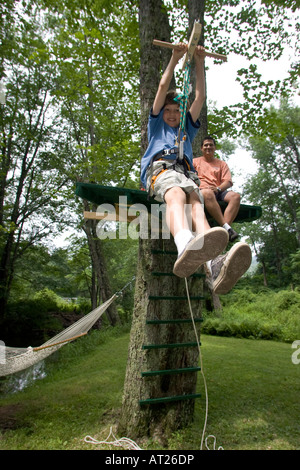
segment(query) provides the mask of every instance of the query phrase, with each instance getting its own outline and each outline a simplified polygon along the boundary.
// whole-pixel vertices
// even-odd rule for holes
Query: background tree
[[[255,128],[257,133],[264,128],[264,112],[271,100],[278,99],[282,96],[289,97],[294,95],[299,75],[299,63],[292,61],[287,75],[283,80],[276,77],[272,80],[264,81],[260,72],[262,67],[259,63],[278,60],[286,54],[286,50],[290,47],[294,48],[296,58],[299,47],[299,29],[297,28],[298,14],[289,8],[293,2],[276,2],[277,6],[273,6],[275,2],[237,1],[219,0],[205,3],[205,46],[210,50],[227,54],[233,54],[249,59],[249,66],[238,69],[236,79],[243,89],[243,101],[218,109],[213,103],[209,103],[208,121],[209,125],[209,133],[218,136],[235,137]],[[214,96],[208,96],[208,100],[213,100]],[[220,79],[220,87],[222,87],[222,79]],[[227,93],[226,88],[223,93]]]
[[[59,75],[57,79],[57,88],[55,93],[61,105],[61,111],[68,124],[75,147],[74,152],[73,176],[76,181],[85,181],[104,184],[121,184],[130,180],[130,174],[138,152],[136,137],[138,120],[134,95],[134,90],[137,85],[135,77],[135,61],[128,62],[128,59],[133,58],[134,40],[125,41],[124,36],[128,37],[128,30],[134,25],[135,17],[130,15],[127,6],[123,2],[106,3],[103,11],[103,2],[96,2],[91,6],[82,1],[80,13],[78,15],[78,4],[72,6],[71,11],[64,15],[63,23],[58,14],[55,38],[52,42],[52,51],[59,63]],[[100,300],[106,301],[112,294],[111,284],[108,276],[106,262],[103,252],[102,242],[97,236],[96,230],[97,222],[89,219],[82,226],[87,238],[91,258],[92,274],[91,302],[94,309]],[[115,304],[111,304],[107,312],[112,324],[116,324],[117,316]],[[85,199],[84,210],[96,209]],[[126,54],[127,61],[123,62]]]
[[[30,220],[23,215],[21,222],[15,220],[16,214],[10,223],[11,231],[9,239],[13,245],[14,223],[23,227],[27,219],[27,231],[33,231],[28,246],[44,234],[52,219],[59,223],[58,207],[63,214],[64,222],[75,228],[74,214],[78,213],[77,224],[82,220],[82,201],[74,201],[74,182],[80,180],[99,182],[103,184],[130,184],[135,172],[133,166],[139,152],[137,136],[139,121],[136,109],[136,54],[134,27],[136,20],[125,3],[95,2],[92,6],[83,1],[71,2],[58,6],[56,2],[28,1],[17,11],[6,9],[5,26],[9,26],[7,30],[3,27],[3,67],[14,69],[10,82],[6,79],[7,105],[1,108],[4,140],[2,166],[2,181],[1,190],[3,205],[11,199],[17,186],[8,193],[6,189],[6,178],[12,166],[25,169],[27,175],[21,175],[20,182],[28,175],[29,187],[39,186],[40,194],[35,188],[35,209],[30,202]],[[16,124],[16,111],[11,113],[12,96],[16,96],[15,109],[20,106],[21,72],[27,79],[22,88],[32,98],[26,103],[30,130],[30,138],[38,144],[33,152],[37,164],[31,160],[27,169],[25,164],[11,163],[12,123]],[[110,284],[100,241],[96,235],[96,223],[90,222],[82,226],[86,232],[92,262],[91,297],[93,306],[111,295]],[[3,258],[1,271],[4,285],[10,286],[14,271],[5,269],[11,259],[16,259],[9,245],[5,248],[5,234],[8,230],[6,220],[7,214],[3,208],[1,212],[1,221],[4,227],[2,240]],[[45,208],[48,201],[48,220],[39,219],[37,208]],[[22,135],[26,113],[18,109],[23,119],[14,135]],[[48,172],[46,176],[49,191],[43,187],[42,172],[43,167]],[[111,307],[111,320],[113,324],[116,319],[115,307]],[[56,176],[51,193],[51,174]],[[62,209],[68,206],[70,215],[66,216]],[[19,172],[14,171],[15,180],[19,182]],[[2,289],[6,301],[10,293]],[[33,98],[35,93],[39,101],[35,104]],[[16,197],[19,204],[21,188]],[[85,209],[90,209],[89,204],[85,201]],[[14,22],[9,20],[14,11]],[[24,248],[18,252],[18,257],[24,252]],[[64,190],[59,194],[60,183]],[[44,225],[43,233],[37,230]],[[46,168],[46,154],[48,159]]]
[[[63,130],[60,119],[51,108],[51,93],[56,68],[43,57],[36,58],[35,51],[44,49],[44,44],[35,16],[27,20],[16,13],[15,24],[4,21],[4,27],[9,29],[2,35],[3,45],[1,49],[3,73],[7,91],[5,104],[1,105],[0,114],[1,139],[0,222],[1,231],[0,252],[0,320],[3,319],[14,274],[15,263],[28,247],[44,238],[62,222],[60,218],[64,208],[61,198],[61,190],[66,184],[67,180],[61,159],[57,156],[64,147],[61,136]],[[5,54],[8,49],[10,51],[8,58]]]
[[[279,110],[273,106],[264,112],[266,125],[261,134],[249,138],[249,148],[258,165],[258,172],[250,178],[244,186],[244,190],[248,200],[254,204],[263,206],[263,217],[255,224],[257,228],[256,232],[246,227],[244,234],[250,233],[252,241],[260,245],[257,260],[263,262],[263,268],[265,272],[265,279],[272,277],[272,286],[277,287],[282,287],[289,284],[290,256],[299,249],[300,219],[299,221],[300,208],[299,204],[300,196],[299,186],[300,182],[299,152],[300,140],[300,108],[289,105],[287,101],[282,101]]]

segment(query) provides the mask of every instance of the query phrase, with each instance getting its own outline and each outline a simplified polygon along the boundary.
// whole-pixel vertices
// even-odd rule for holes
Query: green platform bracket
[[[158,319],[150,320],[146,320],[146,324],[153,325],[172,324],[188,324],[193,323],[194,320],[195,323],[199,323],[203,322],[203,318],[196,318],[195,317],[192,322],[192,319],[175,319],[157,320]]]
[[[188,367],[190,368],[170,369],[166,370],[150,371],[141,372],[141,376],[144,377],[148,377],[162,375],[166,375],[179,374],[186,373],[197,372],[201,370],[201,368],[199,367]]]
[[[182,395],[166,397],[155,398],[151,398],[144,400],[140,400],[139,403],[141,406],[148,405],[152,405],[177,401],[187,400],[199,398],[201,397],[201,394],[189,394],[185,395]]]

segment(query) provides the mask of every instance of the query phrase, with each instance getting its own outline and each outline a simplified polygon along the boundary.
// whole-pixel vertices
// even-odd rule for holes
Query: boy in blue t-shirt
[[[179,103],[175,100],[177,93],[173,91],[168,91],[175,67],[187,50],[187,45],[179,44],[173,51],[171,59],[161,79],[149,118],[148,131],[148,147],[142,159],[141,168],[141,180],[145,188],[159,201],[166,203],[166,216],[168,227],[174,239],[178,252],[178,257],[173,270],[174,274],[180,277],[187,277],[194,273],[200,266],[209,260],[213,259],[224,250],[228,242],[228,233],[224,228],[218,227],[210,228],[204,212],[203,199],[199,189],[200,183],[193,166],[192,142],[200,126],[199,115],[205,99],[204,50],[202,46],[197,46],[194,55],[196,74],[195,98],[188,111],[185,125],[184,158],[179,158],[177,142],[180,122],[180,110]],[[191,213],[189,217],[187,207]],[[195,237],[192,232],[196,233]]]

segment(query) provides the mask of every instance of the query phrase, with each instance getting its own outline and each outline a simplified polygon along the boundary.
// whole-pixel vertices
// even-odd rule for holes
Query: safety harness
[[[171,169],[176,171],[176,165],[180,165],[185,176],[189,178],[189,174],[188,172],[192,169],[186,157],[184,155],[183,159],[179,159],[179,151],[177,147],[175,148],[169,149],[161,152],[153,157],[152,161],[150,164],[150,171],[152,175],[151,180],[150,187],[154,192],[154,185],[157,178],[164,172]],[[153,174],[153,161],[163,161],[162,165],[162,169],[157,173]],[[174,159],[166,159],[163,157],[174,155]]]

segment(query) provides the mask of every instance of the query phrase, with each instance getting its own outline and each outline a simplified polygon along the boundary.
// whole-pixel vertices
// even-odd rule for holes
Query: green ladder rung
[[[171,277],[177,276],[172,272],[152,272],[151,275],[154,276],[158,276],[156,277],[163,276],[173,276]],[[190,277],[197,278],[205,278],[206,276],[205,274],[201,273],[195,273],[190,276]]]
[[[171,272],[151,272],[151,275],[154,276],[173,276],[171,277],[175,276],[175,274]]]
[[[194,347],[198,346],[198,343],[196,342],[192,342],[188,343],[180,343],[162,344],[154,344],[144,345],[143,344],[142,349],[156,349],[171,348],[190,347]]]
[[[147,319],[146,324],[177,324],[192,323],[192,319],[168,319],[166,320],[148,320]],[[197,323],[203,322],[203,318],[194,318],[194,322]]]
[[[160,375],[168,375],[186,373],[197,372],[201,370],[201,368],[199,367],[189,367],[191,368],[187,368],[173,369],[165,370],[149,371],[141,372],[142,377],[148,377]]]
[[[151,250],[152,254],[159,254],[172,255],[176,255],[177,257],[178,253],[177,251],[163,250],[157,249],[153,249]]]
[[[185,400],[192,399],[200,398],[202,394],[188,394],[186,395],[182,395],[167,397],[154,398],[150,398],[145,400],[141,400],[139,401],[140,405],[156,404],[168,402]]]
[[[148,299],[151,300],[188,300],[188,297],[186,296],[155,296],[149,295]],[[203,300],[206,299],[202,296],[190,296],[190,300]]]

